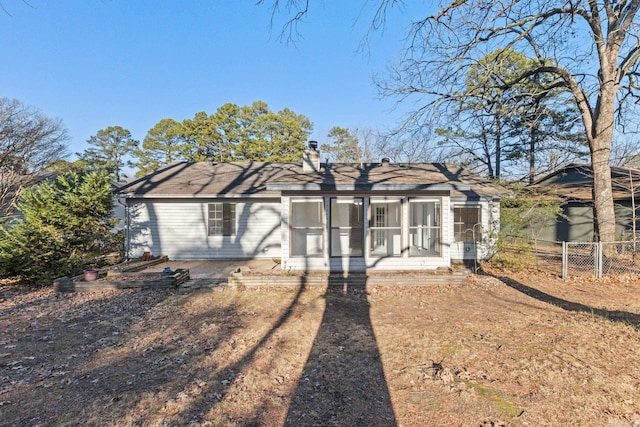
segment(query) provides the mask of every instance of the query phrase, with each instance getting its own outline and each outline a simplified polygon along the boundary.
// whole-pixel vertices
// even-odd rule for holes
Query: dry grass
[[[363,290],[267,288],[194,291],[107,291],[88,294],[56,294],[51,290],[30,291],[12,286],[0,290],[0,425],[68,425],[359,426],[430,426],[565,425],[640,426],[640,283],[627,277],[600,281],[562,281],[551,275],[492,271],[493,276],[478,276],[466,287],[380,287]]]

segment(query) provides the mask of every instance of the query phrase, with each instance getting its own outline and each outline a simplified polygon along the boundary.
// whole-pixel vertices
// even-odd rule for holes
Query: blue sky
[[[185,119],[200,111],[211,113],[226,102],[247,105],[262,99],[275,111],[287,107],[310,118],[314,124],[313,138],[323,142],[330,127],[386,128],[394,126],[402,115],[402,107],[394,110],[395,100],[379,100],[373,80],[373,75],[384,75],[386,67],[398,57],[409,20],[405,12],[394,10],[383,34],[373,33],[367,54],[357,52],[373,13],[364,0],[341,2],[323,0],[313,1],[310,15],[300,27],[301,36],[295,46],[279,41],[280,22],[270,28],[270,9],[264,6],[257,7],[254,0],[197,0],[193,1],[109,0],[59,1],[33,0],[1,0],[7,13],[0,12],[0,35],[2,55],[0,61],[0,96],[14,98],[40,109],[46,116],[61,118],[70,133],[69,152],[73,154],[87,148],[86,140],[99,130],[115,124],[129,129],[135,139],[142,140],[148,130],[162,118]]]

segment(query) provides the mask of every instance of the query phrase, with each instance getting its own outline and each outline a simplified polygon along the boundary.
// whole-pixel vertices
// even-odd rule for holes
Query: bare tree
[[[627,167],[640,168],[640,145],[637,136],[618,136],[612,145],[611,158],[611,164],[614,166]]]
[[[5,6],[4,2],[0,2],[0,8],[7,16],[11,17],[12,15],[8,9]],[[33,9],[34,8],[30,3],[25,0],[22,0],[22,3],[27,6]]]
[[[546,90],[563,90],[570,94],[581,115],[590,152],[594,176],[594,203],[598,239],[611,242],[615,236],[615,218],[611,185],[610,154],[617,110],[622,113],[621,105],[635,96],[637,68],[640,48],[636,18],[640,0],[562,0],[534,1],[469,0],[442,3],[438,13],[414,23],[408,52],[386,89],[386,93],[406,97],[430,95],[436,96],[426,102],[435,105],[442,95],[459,86],[466,70],[475,65],[487,50],[498,46],[518,51],[537,60],[505,83],[505,89],[535,75],[551,76],[545,80]]]
[[[463,85],[465,72],[489,52],[499,47],[520,52],[538,61],[505,84],[505,88],[537,75],[553,76],[546,84],[546,90],[561,89],[570,94],[580,113],[589,147],[594,176],[594,213],[596,217],[597,239],[611,242],[615,236],[615,218],[611,185],[610,158],[616,115],[625,113],[622,106],[637,99],[638,60],[640,56],[640,34],[637,17],[640,0],[452,0],[440,1],[437,13],[415,20],[412,24],[404,57],[383,89],[384,94],[419,102],[411,121],[421,123],[424,115],[433,114],[441,97],[454,92]],[[290,29],[309,12],[309,0],[272,0],[273,10],[277,11],[279,6],[286,7],[292,17],[288,24]],[[376,28],[384,24],[387,13],[400,0],[379,0],[372,27]]]
[[[411,163],[432,161],[430,162],[441,162],[446,156],[441,155],[442,151],[427,143],[425,139],[421,139],[406,135],[393,133],[393,134],[381,136],[378,140],[377,149],[381,156],[389,158],[395,162]]]
[[[370,163],[376,161],[380,161],[382,157],[377,147],[376,142],[378,138],[378,134],[370,128],[357,128],[352,130],[358,139],[360,144],[362,155],[361,159],[363,162]]]
[[[372,130],[368,128],[344,128],[337,126],[332,127],[327,135],[328,142],[321,144],[320,151],[327,161],[336,162],[361,162],[368,163],[373,162],[378,154],[376,144],[376,133]]]
[[[13,212],[13,205],[19,196],[23,186],[31,182],[52,162],[64,158],[66,147],[67,133],[61,121],[52,119],[45,116],[38,110],[14,99],[0,98],[0,215],[7,216]]]

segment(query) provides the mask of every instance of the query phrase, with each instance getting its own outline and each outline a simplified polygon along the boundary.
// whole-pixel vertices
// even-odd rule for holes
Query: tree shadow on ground
[[[0,317],[10,316],[16,313],[19,313],[27,309],[43,306],[50,302],[55,297],[49,296],[45,296],[45,297],[13,306],[8,306],[10,307],[0,309]],[[22,286],[15,291],[9,290],[4,292],[0,292],[0,304],[11,301],[11,299],[21,295],[30,291],[31,289]]]
[[[370,320],[370,309],[365,286],[348,287],[349,278],[345,278],[343,286],[329,286],[325,294],[326,305],[321,324],[313,343],[312,348],[290,404],[285,425],[290,426],[339,425],[344,426],[397,426],[376,340]]]
[[[83,419],[85,424],[94,426],[97,418],[110,425],[121,425],[132,422],[134,426],[158,423],[170,425],[200,425],[208,420],[209,411],[224,402],[225,396],[236,380],[244,375],[243,370],[255,361],[257,354],[291,316],[306,288],[303,284],[263,336],[245,352],[240,359],[226,366],[223,359],[210,365],[207,361],[210,354],[223,347],[235,347],[239,332],[245,329],[241,307],[231,305],[224,309],[213,307],[198,314],[190,314],[182,321],[170,324],[164,322],[170,311],[179,311],[193,296],[174,294],[169,303],[172,308],[159,313],[154,326],[148,321],[138,326],[131,325],[126,332],[119,333],[106,349],[107,355],[102,363],[92,363],[90,368],[74,367],[73,373],[65,387],[65,395],[81,395],[92,404],[85,407],[77,407],[65,416],[71,420]],[[267,425],[260,423],[261,409],[256,409],[255,413],[248,413],[241,417],[218,419],[219,424],[226,421],[249,425]],[[55,413],[53,419],[50,414],[46,421],[56,425],[56,419],[66,419]],[[211,333],[209,325],[215,325],[215,333]]]
[[[59,294],[35,300],[30,304],[20,304],[0,316],[0,323],[5,333],[1,341],[9,351],[2,355],[19,363],[12,365],[0,363],[0,387],[5,397],[5,405],[0,412],[0,425],[57,425],[59,420],[70,419],[86,408],[76,405],[71,412],[66,399],[102,393],[114,396],[112,389],[102,391],[102,383],[94,382],[99,376],[84,375],[87,361],[104,350],[117,347],[122,334],[129,326],[130,319],[143,316],[149,306],[161,304],[172,294],[166,290],[141,290],[97,293],[89,297],[75,294]],[[115,369],[110,364],[108,374],[115,377]],[[73,308],[68,313],[63,309],[67,307]]]
[[[617,310],[608,310],[593,307],[579,303],[566,300],[552,295],[526,285],[511,278],[506,276],[500,276],[496,275],[494,276],[508,286],[528,296],[545,303],[551,304],[567,311],[592,314],[612,321],[625,323],[633,325],[636,329],[640,329],[640,314]]]

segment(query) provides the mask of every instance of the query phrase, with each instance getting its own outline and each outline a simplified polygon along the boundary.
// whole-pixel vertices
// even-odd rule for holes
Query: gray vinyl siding
[[[591,202],[574,201],[563,204],[563,215],[558,217],[555,222],[550,222],[537,232],[538,240],[554,242],[568,241],[571,242],[590,242],[594,240],[593,209]],[[632,236],[633,225],[631,201],[625,200],[623,201],[616,201],[614,205],[616,224],[616,239],[625,240]],[[636,217],[637,230],[640,230],[640,220]]]
[[[193,201],[156,199],[133,200],[128,199],[128,216],[130,232],[127,238],[128,253],[130,258],[137,258],[147,251],[155,255],[165,255],[174,260],[231,259],[274,258],[281,256],[281,247],[280,214],[281,204],[279,199],[264,199],[256,201],[244,199],[206,199]],[[236,234],[232,236],[209,236],[207,232],[208,218],[208,204],[221,203],[236,203]]]

